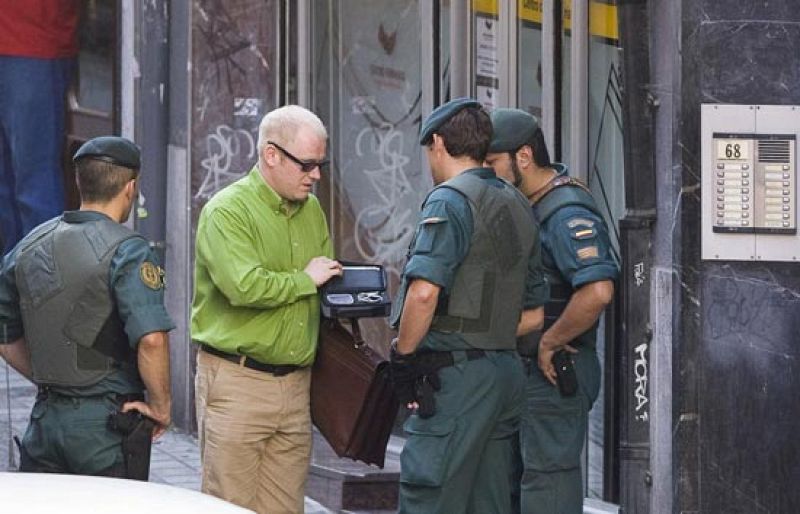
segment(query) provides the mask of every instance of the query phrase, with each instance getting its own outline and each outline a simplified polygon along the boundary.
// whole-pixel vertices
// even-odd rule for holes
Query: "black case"
[[[387,317],[390,312],[391,304],[387,292],[387,282],[385,272],[382,266],[376,265],[347,263],[343,265],[343,275],[339,277],[334,277],[323,286],[321,292],[322,315],[329,318]]]

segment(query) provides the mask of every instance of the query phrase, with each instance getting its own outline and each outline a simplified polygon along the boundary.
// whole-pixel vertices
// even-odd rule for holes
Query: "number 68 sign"
[[[716,160],[748,160],[750,156],[749,148],[750,144],[750,140],[738,139],[716,139],[717,151]]]

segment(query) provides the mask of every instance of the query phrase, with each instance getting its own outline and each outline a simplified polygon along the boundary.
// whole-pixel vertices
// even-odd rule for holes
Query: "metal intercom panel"
[[[800,257],[800,239],[797,228],[797,170],[796,161],[797,141],[800,129],[800,110],[795,106],[731,105],[703,104],[701,112],[702,184],[702,259],[794,261]]]

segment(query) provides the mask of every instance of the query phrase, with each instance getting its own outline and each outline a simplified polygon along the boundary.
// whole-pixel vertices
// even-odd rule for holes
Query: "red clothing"
[[[79,21],[79,0],[0,0],[0,55],[42,58],[53,58],[74,57],[78,50],[77,33],[76,29]]]

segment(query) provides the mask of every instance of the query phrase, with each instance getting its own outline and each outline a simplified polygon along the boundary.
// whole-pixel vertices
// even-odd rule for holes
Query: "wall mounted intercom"
[[[800,106],[703,104],[701,108],[702,242],[702,259],[714,260],[796,261],[800,256],[800,239],[797,228],[797,140],[800,135]]]

